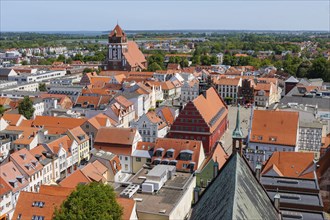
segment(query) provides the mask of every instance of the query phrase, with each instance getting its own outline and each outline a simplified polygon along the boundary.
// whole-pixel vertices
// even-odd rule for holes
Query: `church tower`
[[[108,50],[106,63],[105,70],[120,70],[122,71],[127,70],[127,62],[125,58],[124,53],[128,53],[128,46],[126,34],[118,24],[117,24],[114,29],[110,32],[108,39]]]
[[[233,129],[232,138],[232,144],[233,150],[232,148],[233,153],[238,152],[242,157],[243,152],[242,141],[244,137],[243,138],[243,133],[241,129],[240,122],[240,105],[238,104],[237,112],[236,125],[234,131]],[[239,144],[239,149],[236,148],[236,144],[238,140]]]

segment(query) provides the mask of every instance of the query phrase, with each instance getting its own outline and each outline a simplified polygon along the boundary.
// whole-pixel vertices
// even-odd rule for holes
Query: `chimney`
[[[279,210],[280,206],[280,195],[278,192],[276,195],[275,193],[274,200],[274,204],[276,209]]]
[[[255,175],[259,182],[260,182],[261,172],[261,166],[262,165],[258,164],[257,163],[255,171]]]
[[[194,204],[196,204],[198,202],[199,198],[199,194],[201,190],[200,189],[197,185],[194,189]]]
[[[217,158],[213,166],[213,178],[217,178],[216,177],[218,173],[219,167],[219,163],[218,165]]]

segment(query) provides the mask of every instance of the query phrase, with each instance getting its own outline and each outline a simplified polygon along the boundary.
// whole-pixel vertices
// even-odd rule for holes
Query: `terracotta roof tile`
[[[126,35],[120,26],[117,24],[114,29],[110,32],[109,36],[112,37],[112,36],[121,37],[126,36]]]
[[[138,45],[133,41],[128,41],[128,51],[123,53],[127,61],[131,67],[141,67],[139,68],[144,69],[146,68],[143,63],[147,62],[143,54],[139,49]]]
[[[0,196],[2,196],[10,192],[11,190],[12,192],[12,189],[8,182],[4,181],[6,180],[4,179],[0,176]]]
[[[40,163],[35,157],[35,156],[30,153],[26,148],[24,148],[18,151],[17,151],[10,155],[10,160],[12,161],[18,166],[29,176],[31,176],[39,171],[43,169],[43,167]]]
[[[18,126],[20,121],[20,120],[25,119],[24,116],[23,116],[19,114],[11,114],[5,113],[2,117],[3,119],[9,123],[9,125],[14,126]]]
[[[152,162],[158,159],[171,161],[172,160],[177,160],[177,165],[176,163],[177,170],[186,171],[190,171],[190,168],[183,168],[183,163],[188,164],[191,162],[195,162],[194,170],[195,170],[199,169],[199,165],[204,161],[199,161],[200,157],[200,151],[203,150],[202,143],[201,141],[191,140],[180,139],[164,138],[157,138],[155,142],[154,152],[156,152],[158,148],[159,149],[163,149],[163,153],[161,157],[158,157],[154,155],[152,158]],[[180,156],[179,156],[182,151],[186,151],[188,150],[192,152],[192,157],[190,161],[182,160],[180,160]],[[165,155],[168,150],[173,150],[173,155],[170,159]]]
[[[240,79],[238,78],[219,78],[221,79],[214,80],[214,83],[218,85],[223,85],[234,86],[238,86],[240,81]]]
[[[131,216],[133,211],[135,211],[134,209],[135,205],[135,201],[133,199],[123,198],[117,197],[119,198],[116,198],[117,201],[122,208],[123,206],[123,214],[122,218],[123,220],[130,219]]]
[[[97,136],[95,138],[95,142],[102,143],[122,144],[125,145],[132,145],[137,131],[135,128],[108,128],[102,127],[104,128],[99,129]]]
[[[146,115],[147,117],[152,123],[157,124],[158,124],[158,130],[162,129],[162,128],[166,127],[167,124],[153,111],[149,111]]]
[[[127,108],[133,105],[133,103],[125,98],[124,96],[120,95],[121,96],[117,96],[115,99],[115,101],[121,105],[122,106],[126,108]]]
[[[24,173],[20,171],[18,167],[11,161],[10,162],[0,165],[0,177],[2,177],[12,189],[14,193],[18,191],[20,191],[24,188],[29,185],[29,184],[28,180],[24,177]],[[20,177],[22,177],[24,182],[18,181],[20,180],[16,179]],[[17,185],[16,187],[10,183],[13,183],[14,181],[18,184]]]
[[[210,131],[213,132],[222,120],[227,116],[228,112],[227,106],[225,104],[218,94],[216,90],[212,87],[206,91],[206,95],[204,98],[204,95],[199,95],[196,99],[192,100],[194,105],[201,115],[210,128]]]
[[[19,197],[17,203],[14,214],[13,215],[13,219],[18,219],[19,214],[21,216],[20,219],[32,219],[33,216],[43,216],[45,220],[51,220],[56,207],[59,208],[63,202],[67,197],[67,196],[50,195],[46,195],[38,193],[26,192],[22,191],[24,192],[21,192]],[[44,204],[42,208],[35,206],[33,208],[33,203],[37,201],[40,202],[44,202]]]
[[[41,185],[39,191],[40,194],[54,196],[68,196],[73,192],[75,188],[71,188],[63,187],[55,185]]]
[[[18,131],[22,132],[20,136],[20,137],[13,141],[14,144],[20,144],[27,145],[31,144],[34,139],[35,138],[37,134],[39,129],[37,128],[28,127],[20,126],[8,126],[7,125],[6,130],[11,131]]]
[[[62,134],[66,132],[69,129],[79,126],[84,123],[87,119],[77,118],[67,118],[61,117],[43,116],[36,116],[35,120],[33,121],[32,126],[41,127],[45,127],[43,128],[47,129],[49,134]]]
[[[77,170],[74,172],[69,176],[64,179],[59,183],[60,185],[61,186],[71,188],[75,188],[78,184],[83,183],[89,183],[93,181],[85,175],[81,170]]]
[[[309,168],[314,165],[314,153],[298,152],[274,152],[265,165],[262,172],[263,175],[267,175],[268,172],[273,169],[279,176],[297,178],[301,178],[314,179],[314,175],[312,171],[305,171]]]
[[[175,117],[172,112],[170,108],[171,107],[163,107],[159,112],[158,110],[158,114],[161,114],[163,117],[166,123],[170,126],[174,123]]]
[[[299,112],[277,111],[255,110],[253,115],[252,128],[250,138],[250,142],[265,143],[279,145],[296,146],[299,115]]]

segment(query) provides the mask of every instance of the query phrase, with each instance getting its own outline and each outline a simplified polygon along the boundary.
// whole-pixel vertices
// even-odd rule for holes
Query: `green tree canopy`
[[[30,119],[32,117],[35,110],[33,106],[33,103],[31,99],[27,96],[26,95],[21,103],[20,101],[18,108],[19,114],[23,115],[25,118]]]
[[[312,61],[312,66],[309,68],[308,73],[308,78],[321,78],[326,82],[330,82],[330,62],[326,60],[326,59],[322,57],[323,58],[318,58]]]
[[[148,71],[154,72],[154,71],[158,70],[162,70],[161,66],[156,62],[154,62],[149,65],[148,66]]]
[[[4,115],[5,109],[1,104],[0,107],[0,114],[2,117],[3,113]]]
[[[62,205],[60,209],[55,211],[53,220],[65,220],[69,219],[84,220],[114,220],[121,219],[123,212],[122,207],[116,202],[115,194],[113,189],[110,185],[106,185],[99,183],[94,182],[86,185],[78,185],[77,189],[72,193]]]
[[[39,83],[39,91],[45,92],[46,90],[47,92],[46,85],[45,83]]]

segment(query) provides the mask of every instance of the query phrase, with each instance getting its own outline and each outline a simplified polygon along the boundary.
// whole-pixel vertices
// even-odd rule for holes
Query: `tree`
[[[25,118],[30,119],[32,117],[35,110],[34,106],[33,108],[33,103],[31,99],[27,96],[26,95],[21,103],[20,101],[18,108],[19,114],[23,115]]]
[[[24,60],[20,63],[23,65],[28,65],[28,62],[25,60]]]
[[[5,109],[1,104],[0,106],[0,115],[2,116],[5,111]]]
[[[84,74],[92,72],[93,72],[95,71],[91,68],[84,68],[83,73]]]
[[[149,65],[148,66],[148,71],[154,72],[154,71],[158,70],[162,70],[161,66],[156,62],[154,62]]]
[[[47,91],[46,86],[46,84],[44,83],[40,83],[39,86],[39,91],[46,92]]]
[[[308,73],[308,78],[322,78],[325,82],[329,82],[330,80],[330,62],[326,60],[326,59],[322,57],[323,58],[318,58],[312,61],[312,66],[309,68]]]
[[[113,188],[109,185],[105,185],[101,183],[94,182],[89,184],[84,185],[82,184],[78,185],[76,190],[70,194],[66,201],[64,201],[59,210],[55,210],[54,216],[53,220],[59,220],[74,219],[81,220],[86,219],[105,220],[109,219],[114,220],[121,219],[123,212],[122,208],[116,201],[116,197]]]
[[[60,62],[64,62],[65,60],[65,56],[61,54],[60,54],[56,60],[56,61]]]

